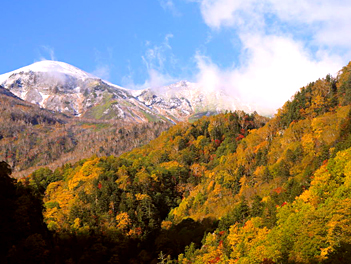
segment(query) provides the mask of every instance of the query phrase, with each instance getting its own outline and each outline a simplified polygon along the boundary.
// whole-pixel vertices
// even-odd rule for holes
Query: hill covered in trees
[[[89,157],[95,154],[100,156],[117,155],[142,145],[157,137],[161,132],[169,128],[171,124],[164,122],[136,124],[120,120],[116,121],[102,121],[91,119],[83,119],[43,109],[36,105],[23,101],[4,88],[0,87],[0,159],[10,164],[14,172],[14,176],[19,177],[28,174],[41,166],[48,166],[55,168],[69,162],[73,163],[83,158]]]
[[[45,261],[61,263],[274,263],[348,263],[351,256],[350,200],[351,132],[351,63],[342,69],[336,78],[328,76],[304,87],[269,120],[257,115],[237,112],[202,118],[192,124],[182,123],[172,127],[150,143],[118,157],[92,157],[73,164],[67,164],[54,171],[40,168],[14,186],[24,186],[43,202],[43,218],[48,230],[37,230],[46,246]],[[22,256],[23,247],[16,247],[7,253],[7,263],[16,263],[14,256]],[[35,257],[38,251],[33,251],[31,257]]]

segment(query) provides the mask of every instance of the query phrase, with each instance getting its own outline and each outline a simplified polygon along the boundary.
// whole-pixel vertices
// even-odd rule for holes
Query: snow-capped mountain
[[[207,91],[197,84],[183,81],[156,89],[130,90],[110,83],[64,62],[52,61],[41,61],[0,76],[0,85],[7,89],[15,95],[24,100],[39,105],[44,108],[85,118],[104,119],[121,119],[138,122],[164,120],[175,122],[182,121],[198,115],[211,114],[226,110],[236,110],[240,102],[227,96],[225,92],[216,90]]]
[[[131,121],[143,122],[153,118],[157,119],[149,108],[134,98],[130,91],[121,87],[109,83],[99,78],[66,63],[54,61],[41,61],[6,74],[0,75],[0,85],[1,85],[23,100],[39,105],[44,108],[81,117],[100,119],[123,119]]]
[[[73,66],[63,62],[45,60],[43,61],[36,62],[32,64],[2,75],[0,75],[0,83],[1,83],[7,80],[11,75],[23,72],[23,73],[30,72],[54,73],[60,74],[64,74],[83,80],[89,78],[98,78]]]

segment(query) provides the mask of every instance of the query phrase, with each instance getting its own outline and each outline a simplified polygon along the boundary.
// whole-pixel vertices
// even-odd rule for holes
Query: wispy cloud
[[[167,56],[170,55],[172,48],[170,45],[169,40],[174,37],[173,34],[167,34],[165,37],[163,42],[159,45],[155,45],[152,47],[150,47],[151,43],[147,43],[148,48],[145,53],[146,54],[142,56],[142,60],[148,70],[152,69],[160,71],[164,71],[165,67],[164,64],[167,59]]]
[[[153,45],[148,41],[144,44],[147,48],[144,55],[141,57],[142,61],[145,66],[147,70],[148,76],[147,80],[142,84],[136,84],[133,80],[133,75],[134,73],[129,66],[129,75],[123,77],[122,82],[126,87],[133,89],[141,89],[150,88],[157,91],[161,92],[160,88],[171,83],[177,81],[177,79],[168,74],[166,65],[170,64],[174,65],[176,62],[176,58],[172,52],[172,48],[170,44],[170,40],[174,37],[172,33],[165,35],[163,42],[157,45]]]
[[[110,76],[110,71],[111,73],[109,65],[97,65],[95,69],[92,73],[94,75],[100,78],[105,80],[109,80]]]
[[[176,7],[173,1],[171,0],[159,0],[161,7],[165,10],[169,11],[175,16],[181,16],[181,13],[180,12]]]
[[[95,61],[96,65],[94,71],[90,73],[100,78],[105,80],[109,80],[111,76],[111,71],[113,56],[113,49],[111,48],[107,48],[105,52],[102,52],[96,48],[94,53],[95,57]]]
[[[51,47],[47,45],[42,45],[40,48],[39,52],[40,60],[56,60],[54,49],[54,48]]]

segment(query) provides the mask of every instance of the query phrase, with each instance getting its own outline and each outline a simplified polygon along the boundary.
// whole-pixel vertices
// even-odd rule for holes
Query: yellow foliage
[[[44,203],[47,204],[50,202],[56,203],[57,201],[59,209],[57,207],[49,208],[47,207],[43,214],[44,218],[47,223],[54,221],[55,223],[55,229],[62,228],[67,225],[67,221],[69,214],[71,208],[75,201],[73,194],[67,189],[63,188],[64,184],[61,180],[60,182],[55,182],[50,184],[47,189],[46,195],[44,199]]]
[[[326,143],[326,144],[330,144],[334,142],[337,138],[339,134],[339,123],[341,119],[336,118],[335,114],[331,113],[327,113],[320,117],[316,118],[313,119],[311,125],[314,133],[314,137]]]
[[[139,194],[135,194],[136,200],[139,201],[147,200],[151,200],[151,197],[150,196],[146,194],[142,194],[138,193]]]
[[[351,105],[346,105],[348,106],[345,106],[338,108],[336,114],[338,119],[340,120],[344,120],[348,115],[351,109]]]
[[[194,144],[194,146],[198,149],[202,149],[202,145],[204,145],[205,140],[206,142],[206,137],[202,135],[201,135],[199,136],[198,136],[196,140],[195,140],[193,144]]]
[[[101,168],[98,167],[97,164],[101,160],[98,158],[97,158],[90,160],[86,161],[80,169],[73,177],[70,181],[69,179],[68,186],[69,190],[74,190],[75,186],[76,188],[80,182],[87,183],[83,185],[84,190],[88,193],[90,193],[92,188],[92,181],[98,177],[101,172]]]
[[[45,193],[47,197],[49,197],[56,192],[62,187],[63,181],[55,181],[57,182],[53,182],[49,184],[47,188]]]
[[[174,168],[183,167],[183,165],[179,164],[177,161],[173,160],[172,161],[161,163],[160,166],[165,168],[166,169],[170,169]]]
[[[268,252],[264,243],[268,235],[269,231],[266,227],[262,227],[262,219],[258,217],[249,220],[245,223],[244,227],[240,227],[237,223],[230,227],[230,232],[228,236],[228,241],[232,248],[231,258],[235,261],[236,260],[241,262],[239,263],[259,263],[268,257]]]
[[[159,178],[158,178],[157,174],[153,173],[152,175],[151,173],[151,177],[155,182],[159,182]]]
[[[211,180],[207,187],[207,192],[211,192],[213,189],[215,183],[213,179],[212,182]]]
[[[199,165],[201,164],[194,163],[194,164],[190,166],[190,169],[192,173],[195,177],[201,177],[203,176],[206,169],[205,166]]]
[[[119,188],[123,190],[126,190],[128,186],[129,184],[130,186],[128,171],[127,173],[127,169],[124,165],[120,167],[117,172],[118,179],[115,181]]]
[[[137,182],[141,184],[148,184],[150,183],[150,179],[149,175],[146,171],[144,167],[141,170],[136,173],[134,182]]]
[[[263,149],[267,147],[269,143],[267,142],[269,141],[264,141],[260,143],[254,148],[254,153],[258,154],[256,153],[261,149]]]
[[[270,201],[271,199],[271,197],[270,196],[266,196],[262,198],[262,202],[265,202],[266,203]]]
[[[328,253],[329,255],[332,251],[332,247],[328,246],[330,247],[323,248],[322,247],[320,256],[319,260],[321,261],[329,259],[328,258]]]
[[[48,221],[47,224],[48,228],[50,231],[54,231],[58,229],[58,224],[54,221]]]
[[[347,82],[348,78],[349,78],[351,65],[351,61],[350,61],[347,66],[343,67],[338,73],[338,80],[337,84],[338,90],[343,84],[343,83]]]
[[[315,142],[312,134],[310,133],[306,134],[304,134],[301,140],[302,145],[304,149],[305,153],[315,153]]]
[[[74,228],[75,229],[79,229],[80,227],[80,219],[78,218],[77,217],[74,221],[73,229]]]
[[[263,166],[258,166],[254,172],[254,175],[258,178],[262,178],[262,177],[264,174],[265,168],[267,167]]]
[[[203,248],[203,254],[201,259],[201,263],[225,263],[228,261],[227,260],[223,253],[223,241],[219,241],[219,243],[217,242],[218,240],[218,235],[214,233],[210,233],[206,236],[205,243],[205,248]]]
[[[299,199],[303,200],[305,203],[310,202],[311,200],[311,194],[310,190],[307,190],[303,192],[299,197]]]
[[[131,225],[131,221],[128,214],[125,212],[123,212],[116,215],[117,228],[120,230],[124,230],[126,229]]]

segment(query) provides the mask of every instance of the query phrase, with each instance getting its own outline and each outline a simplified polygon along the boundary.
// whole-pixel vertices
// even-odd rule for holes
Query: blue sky
[[[4,73],[29,64],[42,59],[54,59],[66,62],[89,72],[95,72],[112,82],[120,84],[126,82],[126,78],[131,77],[136,84],[143,84],[148,77],[147,63],[165,73],[167,72],[176,78],[192,73],[190,69],[196,67],[192,57],[197,49],[203,49],[209,30],[201,18],[201,14],[196,3],[181,2],[177,9],[168,8],[166,4],[157,0],[113,1],[5,1],[1,4],[3,12],[1,20],[5,22],[2,27],[2,31],[7,40],[0,43],[1,55],[0,73]],[[161,54],[155,54],[156,58],[147,54],[152,48]],[[157,56],[162,56],[163,66],[158,60]],[[169,48],[164,43],[168,35]],[[176,58],[177,63],[173,64],[170,57]]]
[[[0,75],[43,59],[52,59],[66,62],[118,85],[134,89],[160,86],[184,79],[198,83],[205,89],[222,89],[248,103],[263,107],[278,108],[302,86],[329,73],[334,74],[351,59],[351,2],[342,0],[184,0],[79,1],[75,0],[69,1],[15,1],[3,0],[1,4],[1,29],[3,38],[0,44]]]

